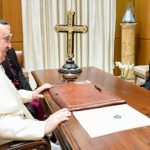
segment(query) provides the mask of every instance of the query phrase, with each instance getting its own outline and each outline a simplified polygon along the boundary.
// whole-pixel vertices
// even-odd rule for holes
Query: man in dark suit
[[[12,48],[10,49],[8,49],[7,54],[5,59],[2,63],[2,65],[4,69],[6,74],[13,83],[18,90],[23,89],[27,90],[32,91],[32,90],[29,84],[24,75],[21,67],[18,61],[17,56],[14,49]],[[25,104],[28,109],[33,116],[35,118],[39,120],[45,120],[45,118],[46,116],[43,108],[40,101],[37,99],[33,99],[32,102]]]

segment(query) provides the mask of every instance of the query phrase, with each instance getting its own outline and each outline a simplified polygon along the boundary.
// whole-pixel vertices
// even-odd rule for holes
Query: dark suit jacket
[[[16,87],[19,91],[19,89],[32,90],[29,84],[24,75],[21,67],[18,61],[17,56],[14,49],[12,48],[13,49],[9,49],[7,52],[6,58],[4,62],[2,62],[2,65],[4,69],[6,74]],[[44,120],[45,118],[45,113],[43,108],[42,105],[38,99],[33,99],[31,103],[27,103],[25,104],[28,109],[33,116],[35,118],[40,120]]]
[[[19,89],[32,90],[29,84],[24,75],[21,67],[18,61],[17,56],[14,49],[12,48],[8,50],[7,53],[6,58],[2,63],[2,65],[4,69],[6,74],[13,83],[14,83],[14,80],[18,80],[19,84],[19,88],[18,86],[15,88]]]

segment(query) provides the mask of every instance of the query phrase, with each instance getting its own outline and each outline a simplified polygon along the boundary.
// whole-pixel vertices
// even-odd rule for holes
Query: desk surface
[[[68,121],[61,124],[55,131],[55,133],[60,143],[64,150],[74,149],[75,150],[150,150],[150,126],[133,129],[128,130],[115,133],[99,137],[94,138],[90,138],[90,137],[87,133],[82,127],[73,115],[72,115]],[[130,83],[120,79],[94,67],[87,68],[82,68],[82,73],[78,75],[78,81],[88,80],[103,87],[117,96],[126,100],[128,104],[134,108],[147,116],[150,116],[150,92],[142,88]],[[38,85],[42,85],[43,83],[47,83],[54,84],[62,82],[62,74],[58,73],[58,71],[53,69],[48,69],[50,70],[32,71],[33,75]],[[51,99],[51,98],[47,90],[44,94],[45,99],[51,112],[55,112],[61,108]]]

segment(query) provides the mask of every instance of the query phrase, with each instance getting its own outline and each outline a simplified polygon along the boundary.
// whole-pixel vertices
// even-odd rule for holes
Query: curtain
[[[67,46],[67,33],[57,33],[54,29],[55,25],[67,25],[67,11],[71,10],[75,11],[75,19],[74,21],[75,25],[88,25],[88,32],[83,34],[79,33],[74,34],[74,59],[76,64],[80,67],[96,66],[97,67],[111,73],[113,72],[114,56],[114,41],[115,33],[116,11],[116,0],[31,0],[22,0],[22,7],[23,29],[23,38],[25,67],[29,70],[41,69],[54,68],[60,68],[64,64],[66,60]]]

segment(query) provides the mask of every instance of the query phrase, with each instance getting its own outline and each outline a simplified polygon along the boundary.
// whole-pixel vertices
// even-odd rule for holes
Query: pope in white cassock
[[[51,133],[57,126],[59,124],[64,121],[69,119],[69,116],[71,116],[71,113],[65,108],[51,115],[48,119],[44,121],[40,121],[36,120],[32,117],[30,113],[24,105],[24,103],[28,102],[32,99],[37,98],[41,98],[44,96],[40,93],[44,90],[52,87],[53,86],[49,84],[45,84],[38,88],[34,91],[19,90],[19,91],[15,88],[13,84],[8,78],[5,74],[5,72],[1,65],[2,61],[4,61],[6,55],[7,49],[11,47],[11,42],[10,44],[11,38],[10,25],[6,22],[4,20],[0,20],[0,145],[8,142],[12,140],[38,140]]]

